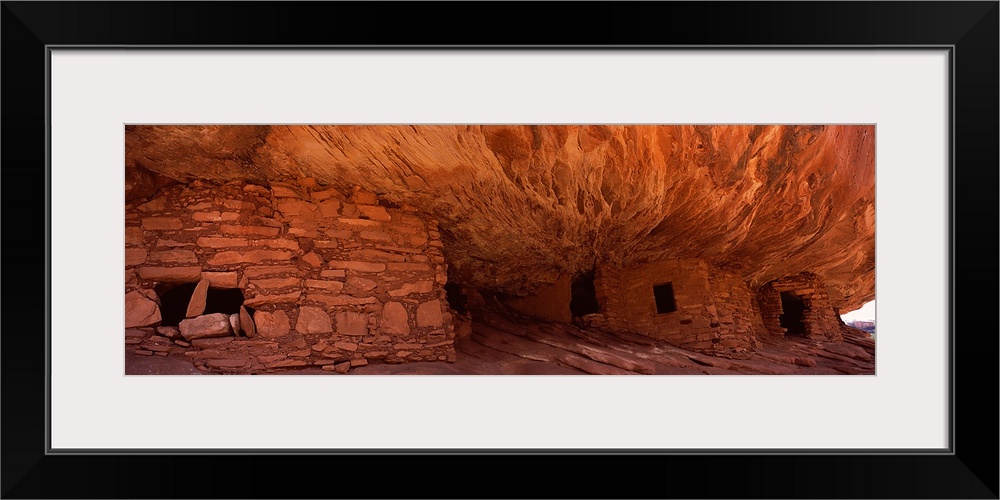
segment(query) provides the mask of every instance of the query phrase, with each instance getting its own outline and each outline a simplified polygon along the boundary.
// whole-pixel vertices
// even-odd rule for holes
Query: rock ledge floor
[[[580,328],[573,325],[545,322],[484,311],[479,321],[473,322],[471,335],[456,341],[457,362],[423,362],[400,364],[372,364],[350,368],[348,374],[457,375],[572,375],[595,374],[696,375],[709,374],[734,375],[766,374],[775,375],[875,375],[875,341],[865,334],[846,335],[843,343],[823,342],[802,337],[789,338],[767,337],[760,339],[764,345],[745,359],[726,359],[684,350],[640,335]],[[126,347],[125,365],[127,374],[181,375],[186,374],[213,374],[197,367],[175,348],[164,356],[138,355],[139,343],[133,340]],[[315,366],[283,368],[268,374],[337,374]]]

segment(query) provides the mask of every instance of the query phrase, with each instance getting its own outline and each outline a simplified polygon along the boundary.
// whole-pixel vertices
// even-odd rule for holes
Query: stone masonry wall
[[[733,348],[748,347],[750,351],[762,347],[757,335],[763,335],[765,329],[755,295],[749,286],[739,277],[710,266],[710,284],[715,300],[716,312],[719,318],[720,346]],[[744,338],[748,345],[743,347]]]
[[[204,281],[212,288],[237,288],[243,292],[246,314],[241,316],[243,335],[189,342],[177,336],[177,328],[161,327],[142,341],[133,329],[131,345],[138,350],[186,356],[202,369],[225,372],[262,372],[313,365],[341,371],[372,362],[455,361],[454,333],[444,289],[446,269],[436,222],[407,206],[397,208],[381,201],[372,193],[357,188],[348,201],[339,192],[306,182],[273,182],[268,186],[239,183],[216,185],[200,181],[165,188],[152,199],[125,205],[126,328],[145,327],[148,333],[161,322],[156,286]],[[153,349],[158,344],[169,349]]]
[[[595,277],[595,289],[601,312],[596,318],[587,318],[590,324],[611,329],[639,333],[686,349],[724,356],[746,353],[759,347],[755,334],[763,328],[758,316],[750,289],[738,278],[708,265],[699,259],[681,259],[640,265],[621,270],[599,265]],[[658,314],[652,286],[663,283],[672,283],[677,311]]]
[[[806,336],[837,341],[842,340],[840,319],[830,301],[821,278],[811,273],[803,273],[773,281],[761,287],[756,294],[764,326],[767,332],[773,335],[785,335],[786,329],[780,325],[780,315],[784,312],[780,296],[781,292],[789,292],[802,299],[806,307],[802,321],[805,328]]]

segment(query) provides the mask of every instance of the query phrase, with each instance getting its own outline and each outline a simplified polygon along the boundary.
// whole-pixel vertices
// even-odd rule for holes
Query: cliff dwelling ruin
[[[875,299],[874,126],[488,125],[374,125],[286,126],[130,125],[125,128],[124,286],[126,374],[172,374],[439,374],[874,374],[875,345],[870,335],[844,324],[838,315]]]

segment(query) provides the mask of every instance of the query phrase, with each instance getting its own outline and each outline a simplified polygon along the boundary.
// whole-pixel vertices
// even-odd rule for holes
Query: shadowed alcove
[[[155,290],[161,303],[162,326],[177,326],[185,317],[187,308],[197,283],[186,283],[177,285],[158,285]],[[232,314],[238,314],[244,299],[242,292],[238,289],[232,288],[209,288],[207,292],[205,314],[219,313]]]

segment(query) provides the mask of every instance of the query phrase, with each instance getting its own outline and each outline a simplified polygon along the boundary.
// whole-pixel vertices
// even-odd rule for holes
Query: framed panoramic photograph
[[[625,45],[441,45],[402,21],[448,9],[437,4],[117,4],[4,2],[5,164],[11,186],[30,170],[45,194],[8,209],[8,215],[32,214],[43,278],[38,295],[8,300],[8,321],[31,310],[35,321],[5,334],[4,497],[412,496],[413,484],[433,471],[474,472],[480,454],[518,470],[545,457],[595,463],[651,478],[623,487],[618,474],[573,485],[551,477],[534,493],[504,480],[441,496],[778,497],[997,497],[996,436],[996,420],[997,320],[968,304],[996,297],[992,267],[996,239],[998,3],[725,4],[725,23],[753,21],[760,34],[716,27],[657,32],[650,19],[696,19],[723,4],[671,3],[614,7],[651,38],[624,36]],[[319,8],[330,7],[333,25],[406,26],[388,38],[323,39]],[[333,481],[282,481],[316,465],[335,471]],[[737,471],[734,480],[675,485],[706,471]],[[188,479],[191,470],[211,468],[211,485]],[[607,17],[595,6],[581,5],[581,16]],[[254,484],[235,478],[255,469]],[[150,470],[172,472],[149,483]]]
[[[125,125],[125,374],[397,374],[514,375],[875,374],[874,307],[875,275],[875,125],[426,125]],[[847,324],[840,315],[868,307],[869,322]]]

